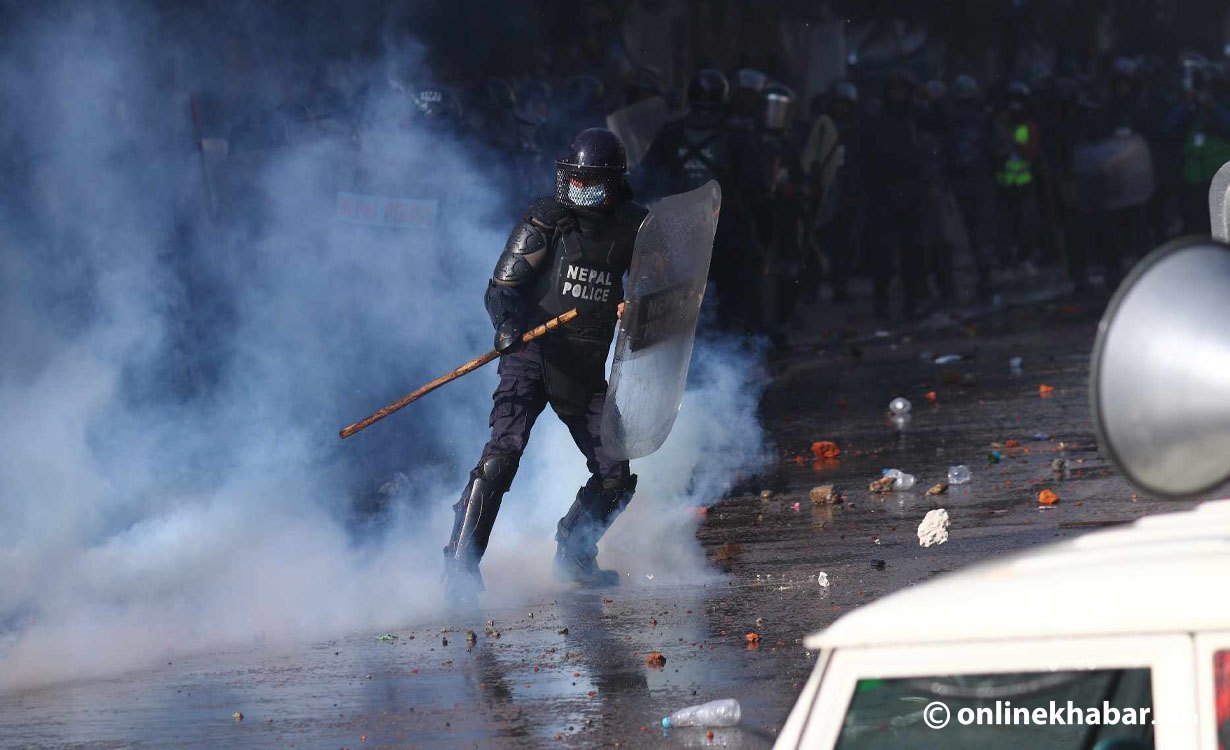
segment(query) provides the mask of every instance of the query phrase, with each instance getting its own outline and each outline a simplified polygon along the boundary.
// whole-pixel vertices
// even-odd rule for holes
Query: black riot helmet
[[[610,210],[626,196],[625,177],[627,162],[624,148],[618,137],[612,131],[602,128],[591,128],[583,131],[573,140],[567,158],[557,160],[556,199],[560,204],[586,210],[599,211]]]
[[[792,89],[782,83],[772,83],[764,88],[760,95],[759,105],[760,109],[760,125],[764,130],[780,132],[785,130],[789,124],[793,113],[796,96]]]
[[[688,103],[691,107],[701,109],[715,109],[725,105],[729,95],[729,84],[724,74],[714,68],[707,68],[699,71],[689,84],[687,92]]]

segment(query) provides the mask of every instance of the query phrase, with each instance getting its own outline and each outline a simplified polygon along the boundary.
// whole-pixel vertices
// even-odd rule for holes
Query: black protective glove
[[[502,354],[515,349],[521,342],[521,338],[525,331],[523,326],[514,318],[510,316],[497,325],[494,338],[494,349]]]

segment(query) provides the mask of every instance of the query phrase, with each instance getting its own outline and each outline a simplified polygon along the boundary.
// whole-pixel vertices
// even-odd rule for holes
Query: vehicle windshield
[[[985,748],[1052,748],[1058,750],[1141,750],[1154,747],[1150,669],[1144,668],[1082,671],[940,676],[902,679],[865,679],[858,681],[836,746],[841,750],[870,750],[884,748],[938,749]]]

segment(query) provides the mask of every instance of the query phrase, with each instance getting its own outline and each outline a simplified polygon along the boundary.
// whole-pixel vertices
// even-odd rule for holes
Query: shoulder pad
[[[544,197],[536,200],[528,207],[525,219],[541,227],[552,228],[560,224],[569,217],[569,212],[552,197]]]

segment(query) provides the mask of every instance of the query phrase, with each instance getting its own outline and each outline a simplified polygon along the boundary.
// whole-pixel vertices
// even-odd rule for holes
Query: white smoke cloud
[[[246,192],[213,174],[232,200],[223,229],[203,218],[200,164],[190,149],[186,74],[172,62],[200,58],[150,14],[90,3],[23,17],[0,52],[0,89],[9,108],[0,123],[6,181],[0,185],[1,410],[7,421],[0,448],[0,689],[108,673],[154,662],[169,653],[315,637],[410,622],[440,606],[439,570],[454,503],[486,438],[494,366],[463,379],[343,443],[337,429],[490,347],[491,331],[481,304],[482,291],[508,231],[495,190],[468,154],[425,133],[390,130],[367,134],[357,147],[343,135],[307,138],[256,157],[234,152],[228,163],[255,162]],[[756,352],[706,340],[696,348],[691,385],[673,435],[662,452],[633,465],[641,478],[639,496],[602,545],[602,559],[641,577],[699,576],[704,571],[690,507],[716,501],[738,469],[757,459],[763,441],[755,413],[760,388]],[[554,417],[543,415],[495,530],[490,557],[489,582],[514,598],[547,589],[553,528],[585,477],[584,461]],[[334,220],[336,193],[348,190],[438,200],[437,232],[356,227]],[[352,75],[406,68],[412,61],[383,59]],[[278,72],[265,70],[261,90]]]

